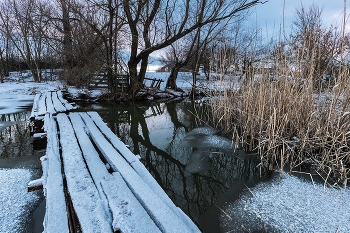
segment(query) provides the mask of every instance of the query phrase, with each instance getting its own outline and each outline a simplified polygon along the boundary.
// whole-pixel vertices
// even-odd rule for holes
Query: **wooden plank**
[[[66,109],[68,111],[69,111],[73,109],[75,109],[75,107],[65,99],[63,97],[62,91],[57,91],[57,95],[58,99],[59,99]]]
[[[62,112],[66,112],[67,111],[66,107],[62,104],[62,102],[58,97],[58,92],[54,91],[56,92],[51,92],[52,98],[53,107],[54,107],[56,113]]]
[[[62,91],[52,91],[43,93],[36,95],[34,101],[30,119],[34,121],[39,116],[43,116],[47,113],[56,114],[60,112],[64,112],[69,111],[75,108],[75,107],[66,100],[63,98]]]
[[[38,113],[39,107],[39,101],[41,97],[41,94],[36,94],[33,102],[33,105],[30,117],[31,120],[34,120]]]
[[[180,209],[175,205],[169,197],[159,185],[142,163],[139,160],[126,146],[110,129],[103,121],[99,114],[96,112],[86,112],[94,123],[113,146],[124,158],[134,169],[137,174],[142,178],[144,182],[148,184],[161,200],[168,205],[168,207],[172,209],[177,215],[180,218],[191,228],[191,232],[199,232],[198,228],[188,216]]]
[[[47,113],[54,114],[56,113],[53,102],[52,101],[52,97],[51,93],[53,92],[47,92],[45,93],[46,99],[46,105]]]
[[[69,192],[72,202],[83,232],[112,232],[111,225],[108,221],[108,218],[97,189],[85,165],[80,148],[71,123],[66,114],[61,113],[57,115],[57,121],[59,126],[60,136],[60,142],[62,150],[63,166]]]
[[[141,204],[146,210],[161,231],[166,232],[200,232],[197,227],[197,231],[190,226],[184,223],[181,217],[168,206],[144,181],[119,153],[115,149],[107,140],[102,133],[101,133],[92,120],[87,114],[81,114],[81,115],[93,140],[96,145],[114,170],[120,173],[130,189]]]
[[[160,231],[130,190],[119,173],[117,172],[110,174],[105,165],[101,160],[98,153],[86,133],[85,129],[85,124],[78,113],[70,113],[69,115],[80,145],[82,149],[84,157],[95,184],[101,184],[97,185],[100,195],[106,198],[105,205],[106,210],[110,209],[112,211],[113,219],[113,230],[115,231],[119,230],[122,232],[150,232],[155,233]]]
[[[59,151],[59,146],[57,130],[56,123],[51,115],[46,114],[45,119],[45,123],[44,128],[48,135],[46,155],[47,159],[46,166],[43,170],[46,174],[43,174],[44,181],[43,179],[44,194],[46,197],[46,208],[44,222],[44,232],[64,232],[62,233],[69,232],[67,212],[66,209],[66,202],[64,192],[63,180],[61,170],[61,163]]]
[[[45,180],[46,182],[47,176],[47,164],[48,162],[46,154],[45,156],[40,157],[42,169],[42,175],[39,179],[33,180],[28,183],[28,192],[34,191],[36,190],[43,189],[43,184]]]
[[[47,112],[46,103],[46,99],[47,95],[45,94],[41,94],[41,95],[38,102],[39,103],[38,106],[37,116],[44,116]]]

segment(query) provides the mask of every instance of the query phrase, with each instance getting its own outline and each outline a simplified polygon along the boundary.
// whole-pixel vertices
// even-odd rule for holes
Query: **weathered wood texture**
[[[60,154],[59,145],[58,133],[56,123],[52,116],[52,115],[47,114],[45,118],[45,131],[49,133],[50,135],[47,142],[46,155],[45,159],[46,163],[45,169],[43,169],[43,180],[44,194],[46,197],[46,209],[45,216],[44,220],[45,232],[69,232],[67,212],[66,209],[66,200],[64,192],[64,184],[62,172],[61,158]]]
[[[64,100],[60,100],[61,93],[50,92],[36,97],[36,109],[33,116],[44,118],[44,132],[47,138],[46,156],[42,157],[43,171],[43,177],[32,183],[32,187],[38,186],[42,184],[46,198],[46,211],[44,223],[44,232],[153,232],[177,232],[181,233],[194,232],[200,232],[196,225],[192,222],[186,214],[174,204],[139,160],[126,146],[107,126],[96,112],[74,112],[68,113],[67,105]]]
[[[44,117],[46,113],[51,113],[49,114],[55,115],[58,113],[63,112],[67,112],[75,108],[74,106],[65,99],[64,99],[62,95],[62,91],[52,91],[48,92],[42,93],[36,95],[34,101],[30,119],[32,120],[36,120],[40,119]]]
[[[44,224],[44,232],[71,232],[78,228],[83,232],[199,232],[197,226],[173,203],[138,159],[116,136],[106,125],[96,112],[82,113],[75,112],[67,114],[61,112],[55,117],[50,114],[46,114],[44,127],[47,137],[47,151],[46,156],[42,158],[43,168],[43,176],[41,180],[46,198],[46,212]],[[67,207],[67,203],[71,203],[73,211]],[[74,223],[73,219],[77,219],[79,223]]]
[[[88,83],[88,88],[91,89],[107,89],[109,88],[108,84],[108,80],[106,76],[106,75],[101,74],[99,75],[98,75],[91,77]],[[121,92],[127,92],[129,87],[130,80],[128,75],[117,75],[114,77],[115,87],[116,91]]]

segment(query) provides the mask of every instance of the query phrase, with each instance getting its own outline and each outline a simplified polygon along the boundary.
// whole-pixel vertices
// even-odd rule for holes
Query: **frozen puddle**
[[[3,114],[9,114],[23,111],[24,110],[22,109],[27,107],[32,106],[34,96],[26,95],[20,95],[14,96],[0,93],[0,100],[1,98],[0,107],[0,115]]]
[[[26,232],[30,229],[25,229],[28,224],[28,219],[31,219],[30,213],[32,212],[34,204],[36,204],[39,199],[37,192],[27,192],[27,183],[31,180],[32,174],[30,170],[24,169],[0,169],[0,186],[1,184],[0,193],[0,204],[1,208],[0,215],[0,232]]]
[[[302,180],[288,174],[284,173],[282,178],[275,178],[270,182],[258,184],[255,188],[248,191],[237,201],[228,205],[222,212],[220,219],[221,224],[221,232],[253,231],[282,232],[350,232],[350,208],[349,204],[350,200],[350,189],[341,190],[326,188],[320,184],[314,184]]]

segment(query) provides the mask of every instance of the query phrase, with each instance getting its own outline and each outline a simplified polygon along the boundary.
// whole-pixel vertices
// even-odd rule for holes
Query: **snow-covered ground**
[[[241,232],[248,228],[253,232],[258,232],[267,229],[267,232],[330,232],[350,232],[350,209],[349,205],[350,197],[350,189],[337,189],[325,188],[323,184],[315,184],[309,181],[284,173],[281,178],[279,174],[269,182],[259,184],[254,188],[244,193],[239,200],[233,203],[228,203],[221,216],[221,232]]]
[[[321,184],[315,184],[290,175],[284,174],[282,179],[276,178],[269,182],[260,184],[246,192],[234,203],[228,203],[222,211],[220,232],[243,232],[256,229],[269,229],[269,232],[350,232],[350,210],[349,206],[350,198],[350,189],[340,190],[325,187]],[[23,222],[23,218],[28,217],[27,209],[22,207],[35,201],[38,197],[32,193],[27,193],[27,185],[31,177],[30,171],[25,169],[0,169],[1,198],[0,203],[1,208],[0,215],[0,232],[17,232]],[[29,77],[25,80],[14,79],[0,84],[0,115],[16,112],[23,106],[31,105],[34,98],[34,94],[45,91],[59,89],[63,89],[64,85],[58,81],[35,83]],[[178,86],[183,89],[191,87],[191,82],[188,75],[179,76]],[[151,73],[147,76],[166,80],[167,73]],[[73,97],[82,91],[69,86],[68,90]],[[0,129],[12,123],[0,121]],[[217,87],[224,86],[217,81]],[[98,95],[95,91],[92,95]]]
[[[27,225],[28,221],[31,217],[31,213],[33,210],[33,205],[38,202],[40,197],[37,192],[27,192],[27,183],[31,180],[32,176],[31,170],[25,169],[0,169],[0,182],[1,186],[0,193],[0,204],[1,208],[0,215],[0,233],[26,232],[30,232]]]

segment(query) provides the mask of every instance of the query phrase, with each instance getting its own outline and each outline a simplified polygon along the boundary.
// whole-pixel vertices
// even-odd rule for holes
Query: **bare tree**
[[[7,37],[15,48],[17,53],[24,61],[30,70],[36,82],[41,82],[41,73],[40,68],[42,54],[46,45],[42,31],[44,31],[46,26],[46,22],[43,18],[43,12],[47,10],[43,2],[32,0],[21,1],[21,5],[15,0],[7,0],[2,2],[0,14],[0,21],[3,26],[1,31],[8,36]]]
[[[172,67],[170,74],[167,81],[166,88],[177,90],[178,89],[176,83],[177,77],[180,70],[185,68],[193,73],[197,73],[199,67],[200,61],[199,61],[203,52],[204,48],[209,42],[209,37],[210,33],[207,33],[207,37],[200,39],[200,28],[194,32],[189,34],[170,45],[167,54],[167,59],[166,63]],[[195,78],[191,81],[193,81],[193,87],[195,87]]]
[[[76,7],[71,4],[70,7],[75,14],[79,17],[79,19],[89,26],[95,36],[94,43],[96,47],[101,49],[102,55],[101,59],[104,63],[103,67],[106,71],[109,87],[111,93],[116,93],[116,87],[117,83],[116,76],[120,72],[121,60],[118,51],[121,47],[121,40],[118,34],[125,22],[119,12],[121,3],[117,0],[109,0],[105,1],[87,1],[83,3],[84,7]]]
[[[4,77],[9,75],[10,68],[9,65],[9,58],[10,48],[9,50],[10,39],[7,35],[7,33],[5,33],[9,30],[0,30],[1,41],[0,44],[0,78],[2,83],[4,81]],[[8,23],[3,24],[3,28],[7,28],[9,27]]]
[[[132,99],[142,86],[143,80],[145,74],[149,55],[153,52],[164,48],[170,45],[176,41],[208,24],[232,18],[237,14],[259,3],[259,0],[247,1],[249,0],[224,1],[211,0],[205,1],[196,1],[184,0],[178,1],[172,0],[162,1],[158,0],[146,1],[129,1],[123,0],[123,8],[127,21],[130,32],[130,55],[128,65],[131,82],[130,94]],[[140,73],[137,72],[137,65],[141,62]],[[159,20],[155,23],[155,19],[161,19],[162,16],[164,20]]]
[[[330,74],[332,62],[337,54],[339,53],[340,40],[341,36],[339,30],[332,26],[328,29],[325,29],[322,24],[322,10],[316,5],[311,5],[307,10],[302,4],[301,7],[296,10],[297,16],[294,22],[295,30],[292,36],[291,47],[292,51],[294,51],[294,56],[299,68],[300,76],[312,80],[315,87],[318,87],[321,83],[324,76]]]
[[[5,49],[2,49],[0,46],[0,82],[2,83],[4,82],[5,70],[5,62],[3,54],[4,54]]]
[[[73,67],[73,63],[74,63],[72,43],[73,43],[72,34],[72,30],[69,13],[70,13],[69,6],[69,2],[65,0],[61,0],[59,1],[62,13],[61,22],[62,22],[63,42],[63,62],[64,66],[66,69],[70,69]]]

